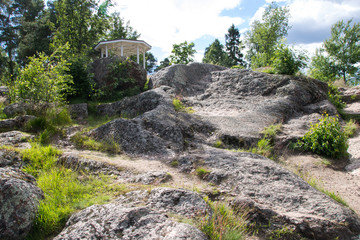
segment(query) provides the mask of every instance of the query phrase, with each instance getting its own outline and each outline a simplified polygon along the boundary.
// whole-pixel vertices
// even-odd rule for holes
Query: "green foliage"
[[[125,21],[124,19],[120,17],[120,13],[119,12],[115,12],[111,14],[109,21],[110,26],[109,30],[106,34],[106,39],[109,40],[122,39],[126,39],[137,40],[140,36],[140,34],[130,26],[130,22],[128,21],[125,25]]]
[[[192,108],[193,107],[189,107],[183,106],[185,105],[181,102],[182,101],[176,98],[173,99],[173,104],[175,111],[181,112],[185,112],[190,114],[195,112],[194,111]]]
[[[34,119],[29,121],[25,127],[26,130],[34,132],[40,132],[37,138],[38,141],[43,144],[48,144],[53,136],[57,134],[62,134],[62,127],[72,124],[72,120],[69,113],[67,108],[57,107],[59,108],[50,108],[46,110],[45,114],[41,114],[41,115]]]
[[[10,86],[10,95],[13,97],[12,102],[21,101],[28,102],[32,104],[36,104],[44,102],[64,103],[67,93],[72,90],[69,86],[72,82],[71,76],[66,73],[68,70],[68,65],[66,61],[63,57],[63,53],[66,49],[66,46],[57,49],[52,55],[48,56],[41,54],[37,57],[29,57],[30,62],[20,72],[18,77],[12,86]]]
[[[243,44],[240,39],[240,33],[238,29],[236,29],[233,23],[229,29],[228,28],[228,32],[225,36],[225,43],[227,55],[227,59],[224,59],[227,61],[225,66],[230,66],[228,67],[239,65],[244,66],[246,65],[241,52],[244,48]]]
[[[344,109],[346,107],[346,103],[342,101],[342,99],[339,90],[334,85],[330,84],[328,84],[329,89],[328,94],[328,98],[331,103],[338,109]]]
[[[185,42],[178,44],[173,44],[172,54],[170,56],[170,60],[172,64],[187,64],[194,61],[193,57],[197,50],[193,49],[195,45],[192,42],[188,44],[186,40]]]
[[[271,157],[273,151],[273,147],[271,141],[272,140],[267,138],[263,138],[258,141],[256,151],[255,153],[262,155],[269,158]]]
[[[35,176],[37,181],[37,185],[43,190],[45,198],[40,203],[38,215],[30,234],[26,239],[46,239],[51,235],[61,230],[72,213],[94,204],[102,204],[108,202],[114,194],[124,193],[128,190],[122,185],[113,186],[111,178],[103,176],[95,177],[87,175],[81,176],[81,174],[65,168],[56,164],[57,159],[61,152],[55,148],[50,146],[44,147],[33,142],[32,148],[21,151],[23,158],[27,164],[24,171]]]
[[[109,73],[107,79],[105,79],[103,85],[96,89],[96,92],[93,97],[94,99],[104,101],[114,100],[118,100],[126,96],[129,96],[137,94],[141,92],[140,87],[135,86],[135,79],[130,77],[130,72],[134,66],[132,65],[131,60],[127,59],[128,60],[123,60],[119,58],[113,58],[113,60],[108,66]]]
[[[303,68],[307,66],[308,57],[302,52],[297,52],[284,44],[279,44],[276,49],[274,53],[274,56],[271,65],[274,68],[275,72],[279,74],[294,75],[298,72]]]
[[[209,205],[213,211],[212,215],[205,217],[200,223],[199,228],[212,240],[238,240],[245,239],[245,234],[247,230],[246,223],[246,213],[237,212],[227,206],[226,204],[217,202],[215,203],[211,201],[206,198],[205,200]]]
[[[285,225],[280,229],[273,230],[270,235],[268,239],[271,240],[295,240],[299,239],[299,235],[295,233],[293,229],[292,229],[288,226]]]
[[[85,149],[105,152],[113,154],[117,154],[121,152],[121,148],[120,147],[114,140],[104,141],[97,141],[88,136],[84,135],[85,134],[78,132],[80,133],[77,133],[71,137],[71,141],[74,143],[77,148],[81,149]]]
[[[348,75],[354,74],[358,69],[357,65],[360,61],[360,23],[352,23],[353,19],[346,21],[346,23],[342,20],[333,25],[331,29],[331,36],[328,40],[324,41],[324,47],[330,58],[336,67],[337,73],[338,76],[342,76],[345,82],[349,81],[348,80]]]
[[[178,167],[179,165],[179,164],[178,160],[174,160],[170,162],[170,165],[173,167]]]
[[[318,123],[314,124],[311,124],[310,130],[297,142],[298,146],[306,151],[310,151],[318,154],[328,156],[333,158],[337,158],[346,155],[347,149],[348,149],[347,138],[342,129],[339,120],[333,117],[329,117],[327,114],[322,116]]]
[[[353,137],[356,133],[356,132],[359,127],[353,119],[350,119],[346,124],[344,128],[344,133],[347,138],[349,138]]]
[[[221,66],[228,66],[229,64],[229,59],[226,52],[224,51],[224,47],[217,38],[215,40],[210,46],[205,49],[204,57],[202,61],[204,62],[202,63],[208,63]]]
[[[222,148],[223,146],[223,142],[219,139],[214,143],[214,147],[218,148]]]
[[[312,58],[311,63],[309,67],[310,69],[309,73],[310,77],[314,78],[315,79],[330,83],[336,80],[336,68],[335,64],[331,61],[330,57],[325,55],[325,49],[321,48],[320,49],[316,49],[315,54]]]
[[[171,63],[169,59],[167,58],[166,58],[162,61],[160,61],[160,65],[155,69],[155,73],[156,72],[171,65]]]
[[[249,50],[247,54],[247,58],[251,63],[251,68],[256,68],[270,66],[272,62],[277,44],[286,36],[288,31],[290,27],[288,23],[289,21],[289,7],[280,7],[274,2],[267,6],[263,14],[262,18],[262,22],[258,21],[254,21],[251,26],[251,30],[247,33],[246,38],[246,42],[248,46]]]
[[[266,139],[267,138],[273,139],[276,135],[281,129],[282,128],[282,124],[273,124],[275,125],[271,125],[267,127],[265,127],[265,128],[262,132],[262,133]]]
[[[197,176],[201,179],[204,179],[210,172],[210,171],[202,167],[197,167],[195,171]]]

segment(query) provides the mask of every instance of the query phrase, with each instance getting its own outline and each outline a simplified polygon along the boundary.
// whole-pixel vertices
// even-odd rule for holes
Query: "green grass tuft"
[[[356,133],[356,132],[359,127],[353,119],[350,119],[346,124],[344,128],[344,132],[345,136],[349,138],[353,137]]]
[[[208,170],[202,167],[197,167],[195,171],[197,176],[201,179],[204,179],[211,171]]]
[[[71,141],[74,143],[77,148],[81,149],[85,149],[105,152],[113,154],[117,154],[121,152],[121,148],[120,148],[119,144],[116,143],[115,140],[103,141],[97,141],[94,139],[79,132],[77,133],[71,137]]]
[[[173,100],[173,104],[175,111],[181,112],[185,112],[191,114],[195,112],[192,108],[193,107],[185,107],[183,103],[179,99],[175,98]]]

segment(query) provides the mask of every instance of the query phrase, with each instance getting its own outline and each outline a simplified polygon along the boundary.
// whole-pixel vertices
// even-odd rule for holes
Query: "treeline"
[[[109,10],[113,5],[111,1],[107,0],[100,4],[94,0],[59,0],[47,1],[46,7],[44,0],[9,0],[0,2],[0,42],[1,46],[0,59],[0,76],[2,84],[13,85],[16,80],[18,84],[27,85],[23,81],[30,78],[59,78],[63,84],[65,78],[69,89],[61,91],[69,98],[87,98],[93,91],[94,83],[88,66],[97,55],[93,48],[99,41],[123,38],[130,39],[138,39],[141,35],[131,27],[129,22],[125,22],[118,12],[109,14]],[[151,53],[146,53],[147,68],[150,72],[157,61]],[[36,89],[23,89],[23,91],[36,91]],[[33,88],[38,87],[35,83],[31,83]],[[62,66],[57,68],[51,68],[57,65]],[[43,73],[35,72],[39,70]]]
[[[259,69],[266,72],[271,73],[294,75],[304,68],[309,68],[308,75],[314,78],[328,82],[332,82],[340,78],[350,85],[356,85],[360,83],[360,73],[359,69],[360,57],[360,24],[352,21],[340,21],[334,24],[331,29],[331,37],[323,42],[322,48],[316,50],[316,54],[310,59],[307,52],[303,50],[297,50],[292,46],[288,44],[286,38],[291,27],[289,24],[290,15],[288,6],[282,7],[273,2],[265,10],[261,19],[253,22],[250,29],[241,40],[239,31],[233,24],[225,35],[225,46],[217,39],[205,49],[203,62],[229,67]],[[172,54],[161,62],[159,69],[175,63],[181,63],[185,64],[189,62],[194,61],[193,57],[196,52],[193,43],[184,42],[180,44],[174,44]],[[243,52],[247,49],[246,53]]]

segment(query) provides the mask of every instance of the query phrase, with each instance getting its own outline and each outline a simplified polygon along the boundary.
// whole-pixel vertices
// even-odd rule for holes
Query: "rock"
[[[135,79],[135,83],[123,83],[117,86],[117,90],[123,90],[127,88],[136,87],[142,90],[147,80],[147,74],[145,69],[141,66],[135,62],[131,60],[127,60],[126,58],[120,58],[116,56],[115,57],[101,58],[95,60],[92,64],[92,71],[94,74],[94,79],[100,88],[106,87],[113,83],[114,80],[110,78],[109,73],[109,64],[112,64],[116,62],[123,62],[128,61],[130,67],[129,69],[129,78]]]
[[[53,239],[55,240],[78,239],[154,239],[163,239],[172,240],[189,239],[200,240],[207,239],[204,233],[194,227],[187,224],[175,222],[169,219],[164,215],[145,207],[124,207],[119,204],[108,204],[104,205],[94,205],[71,216],[66,225],[64,230],[60,234]]]
[[[143,183],[141,184],[150,185],[148,184],[156,185],[158,184],[167,182],[172,179],[171,175],[165,172],[161,171],[151,171],[143,174],[141,174],[134,176],[131,180],[130,178],[129,182]]]
[[[26,115],[28,108],[29,108],[28,104],[27,104],[23,102],[16,102],[18,103],[14,103],[5,107],[3,111],[8,117],[13,117],[21,115]]]
[[[347,103],[352,103],[360,100],[360,86],[355,86],[357,87],[347,88],[338,88],[339,91],[341,95],[343,101]]]
[[[16,118],[12,119],[10,119],[0,120],[0,131],[8,131],[13,130],[20,129],[25,126],[27,122],[36,118],[35,116],[27,115],[23,115],[21,116],[17,116]]]
[[[0,103],[4,103],[6,105],[10,103],[9,92],[9,91],[8,87],[4,86],[0,86]]]
[[[360,176],[360,135],[357,135],[357,136],[348,140],[349,145],[348,152],[350,155],[350,163],[346,166],[345,170],[346,170],[352,173],[352,174]]]
[[[71,118],[75,119],[80,120],[86,119],[88,116],[88,108],[87,103],[83,103],[79,104],[70,104],[69,106],[69,110],[71,117]]]
[[[162,69],[153,75],[152,74],[151,80],[154,88],[161,86],[169,86],[175,89],[176,94],[184,96],[191,96],[198,95],[204,93],[204,91],[212,81],[211,72],[216,71],[221,71],[227,68],[210,64],[195,63],[191,63],[186,65],[181,64],[177,65],[172,65],[166,68]]]
[[[6,149],[0,149],[0,168],[7,167],[12,167],[18,169],[22,166],[23,162],[18,152]]]
[[[0,145],[8,145],[13,146],[19,148],[30,148],[30,144],[26,141],[33,138],[33,136],[26,133],[21,132],[17,131],[12,131],[8,132],[0,133]]]
[[[143,93],[133,97],[127,98],[121,101],[110,104],[106,104],[98,106],[98,113],[102,115],[136,116],[134,119],[128,119],[118,118],[98,128],[91,131],[89,135],[96,139],[106,141],[116,141],[124,152],[132,154],[141,154],[150,156],[157,155],[167,155],[172,156],[177,153],[183,151],[186,146],[186,138],[190,138],[207,139],[208,134],[214,130],[212,126],[194,116],[183,113],[179,113],[175,111],[172,103],[172,89],[168,87],[160,87]]]
[[[19,170],[12,169],[8,167],[0,168],[0,239],[24,239],[29,232],[36,217],[39,203],[39,200],[43,198],[43,193],[36,185],[35,180],[32,176],[24,173]]]
[[[124,170],[122,169],[104,162],[101,162],[93,160],[80,157],[78,155],[70,153],[65,153],[57,160],[57,164],[61,165],[67,168],[69,168],[75,171],[84,171],[94,175],[103,174],[121,176],[123,175],[122,171]]]
[[[252,203],[257,203],[258,208],[254,212],[262,218],[264,222],[277,224],[279,226],[287,225],[293,227],[297,233],[304,237],[312,239],[332,239],[339,235],[344,239],[349,239],[357,234],[360,234],[360,221],[359,217],[349,209],[341,205],[326,195],[316,190],[303,180],[291,172],[283,168],[273,161],[264,157],[250,153],[238,153],[220,149],[207,147],[202,150],[196,150],[177,158],[180,165],[192,166],[199,158],[203,160],[203,164],[211,171],[226,171],[226,177],[219,181],[218,188],[232,195],[246,199]],[[258,217],[249,215],[250,219],[258,219]]]
[[[195,110],[195,114],[202,120],[211,124],[216,128],[213,141],[220,139],[227,148],[246,148],[255,145],[261,137],[260,132],[267,126],[278,123],[285,123],[293,118],[306,114],[310,114],[327,110],[332,113],[337,112],[327,100],[327,84],[319,81],[290,76],[272,75],[248,70],[232,69],[217,69],[206,64],[197,63],[186,65],[175,65],[155,73],[151,78],[155,86],[165,85],[175,88],[175,93],[181,93],[184,101]],[[189,74],[194,72],[199,72],[199,74]],[[190,79],[190,75],[195,76]]]

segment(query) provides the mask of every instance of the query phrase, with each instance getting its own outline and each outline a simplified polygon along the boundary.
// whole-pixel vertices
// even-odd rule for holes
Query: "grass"
[[[356,132],[359,127],[353,119],[350,119],[346,124],[344,128],[344,133],[347,138],[353,137],[356,133]]]
[[[176,98],[173,99],[173,104],[175,111],[181,112],[185,112],[191,114],[195,112],[192,108],[193,107],[188,107],[184,106],[184,105],[181,100],[180,100]]]
[[[207,197],[205,200],[213,210],[212,214],[203,218],[200,222],[198,228],[203,232],[212,240],[238,240],[245,239],[245,235],[247,230],[246,216],[246,212],[243,213],[239,212],[235,212],[232,208],[228,207],[225,203],[215,202],[210,201]]]
[[[201,179],[204,179],[211,171],[208,170],[202,167],[197,167],[195,171],[197,176]]]
[[[128,191],[125,185],[112,185],[113,179],[107,176],[90,176],[83,173],[70,170],[56,164],[57,157],[62,153],[52,146],[42,146],[38,143],[32,143],[32,148],[20,151],[27,164],[23,171],[33,175],[37,181],[38,187],[42,189],[45,197],[40,202],[37,218],[31,231],[27,239],[45,239],[59,232],[64,226],[71,214],[78,210],[85,208],[94,204],[102,204],[111,200],[114,196],[124,193]]]
[[[265,127],[265,128],[261,133],[263,134],[265,138],[274,138],[279,131],[280,133],[281,127],[282,129],[282,124],[275,124],[273,125],[269,125],[271,126]]]
[[[221,140],[219,139],[214,143],[214,147],[217,148],[223,148],[223,144]]]
[[[5,106],[3,102],[0,102],[0,120],[7,119],[8,117],[7,116],[3,111],[5,107]]]
[[[325,189],[321,186],[320,186],[315,178],[310,178],[310,179],[306,181],[310,184],[309,185],[313,187],[319,191],[322,192],[330,197],[339,203],[347,207],[349,207],[345,200],[344,200],[338,195],[333,192],[329,191]]]
[[[113,154],[117,154],[121,152],[121,149],[119,145],[113,139],[108,141],[97,141],[94,139],[80,132],[77,133],[71,137],[71,141],[75,144],[76,148],[83,149],[105,152]]]

